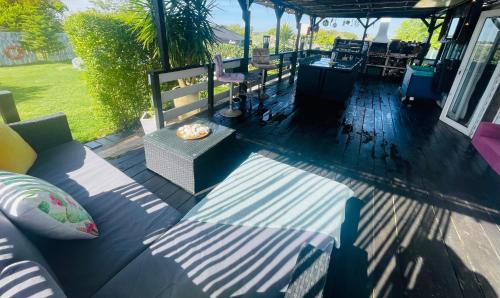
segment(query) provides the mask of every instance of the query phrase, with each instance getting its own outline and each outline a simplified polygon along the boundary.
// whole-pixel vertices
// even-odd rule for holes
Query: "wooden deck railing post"
[[[164,117],[162,107],[161,89],[160,88],[159,74],[155,72],[150,72],[149,75],[149,81],[151,86],[152,94],[152,101],[155,114],[155,120],[157,129],[160,129],[164,127]]]
[[[290,85],[291,84],[294,82],[294,78],[296,73],[296,69],[298,60],[298,52],[296,51],[294,52],[293,52],[290,60],[291,66],[289,81]]]
[[[278,68],[279,66],[278,73],[278,83],[281,83],[282,79],[283,65],[283,61],[284,57],[283,53],[280,53],[279,56],[279,64]]]
[[[214,64],[209,62],[208,67],[208,84],[207,88],[208,96],[208,103],[207,101],[209,115],[212,116],[214,112],[214,87],[215,89],[214,82]]]

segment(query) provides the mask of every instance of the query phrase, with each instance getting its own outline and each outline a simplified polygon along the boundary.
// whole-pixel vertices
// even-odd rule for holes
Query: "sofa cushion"
[[[479,135],[480,136],[474,136],[472,143],[477,150],[485,160],[491,167],[494,170],[500,175],[500,139],[492,137],[483,136]]]
[[[57,187],[41,179],[27,175],[5,172],[0,170],[0,208],[4,213],[8,217],[16,224],[42,236],[55,239],[90,239],[98,236],[97,228],[91,216],[69,195]]]
[[[66,191],[90,213],[99,228],[100,237],[90,240],[73,240],[69,241],[49,240],[39,238],[35,241],[59,279],[66,294],[72,297],[87,297],[93,294],[127,264],[144,250],[147,245],[180,220],[180,214],[175,210],[127,176],[78,142],[70,142],[41,153],[28,174],[44,179]]]
[[[35,261],[51,271],[48,264],[40,252],[18,228],[0,211],[0,271],[6,267],[16,262],[28,260]]]
[[[96,297],[132,297],[169,297],[173,298],[232,297],[251,297],[282,298],[292,277],[299,253],[304,244],[310,244],[322,251],[331,251],[334,239],[324,234],[289,229],[259,228],[183,220],[169,230],[97,292]]]
[[[7,297],[18,298],[29,297],[46,297],[61,298],[66,297],[64,293],[52,276],[42,265],[32,261],[21,261],[12,264],[2,270],[0,274],[0,297]]]
[[[5,124],[0,122],[0,170],[25,174],[33,164],[37,157],[36,153],[30,145],[14,130]]]
[[[500,138],[485,137],[481,137],[483,143],[487,146],[488,146],[492,153],[494,154],[498,157],[500,157]]]

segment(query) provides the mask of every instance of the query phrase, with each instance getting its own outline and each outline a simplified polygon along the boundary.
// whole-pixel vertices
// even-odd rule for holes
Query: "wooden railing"
[[[215,94],[215,88],[226,83],[214,81],[214,65],[212,63],[205,65],[190,66],[167,71],[151,71],[148,76],[149,82],[152,92],[152,98],[157,129],[163,128],[165,124],[177,120],[182,115],[195,111],[200,111],[208,109],[209,113],[213,113],[214,107],[229,100],[229,90]],[[302,52],[287,52],[271,55],[271,60],[277,62],[277,73],[271,74],[265,79],[265,82],[280,82],[287,77],[292,83],[295,76],[298,55],[307,55],[307,51]],[[196,83],[191,85],[170,90],[164,91],[161,90],[161,85],[167,83],[189,78],[197,78]],[[229,72],[239,72],[245,59],[241,58],[236,59],[226,60],[223,63],[223,68]],[[180,106],[174,106],[174,100],[191,94],[197,94],[199,99],[193,102]],[[200,93],[206,91],[207,96],[203,98],[199,98]],[[260,73],[259,69],[255,69],[248,71],[251,73]],[[166,110],[162,109],[164,105],[175,107]],[[236,86],[234,90],[236,93]]]

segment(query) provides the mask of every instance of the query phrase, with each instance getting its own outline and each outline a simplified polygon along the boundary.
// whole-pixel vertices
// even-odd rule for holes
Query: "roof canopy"
[[[446,8],[456,6],[466,1],[464,0],[409,0],[405,1],[397,0],[255,0],[256,2],[265,6],[272,7],[276,5],[284,7],[290,12],[293,11],[301,12],[308,15],[320,17],[343,17],[350,18],[383,17],[418,18],[427,17]]]

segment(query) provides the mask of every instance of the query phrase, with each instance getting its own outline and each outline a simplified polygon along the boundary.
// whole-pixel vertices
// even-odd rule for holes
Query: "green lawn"
[[[70,127],[74,138],[83,142],[89,141],[112,133],[111,126],[104,120],[95,117],[91,108],[91,99],[87,93],[87,88],[82,78],[82,73],[73,69],[70,63],[55,63],[48,64],[6,67],[0,67],[0,89],[12,91],[22,120],[57,112],[63,112],[67,115]]]

